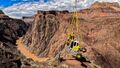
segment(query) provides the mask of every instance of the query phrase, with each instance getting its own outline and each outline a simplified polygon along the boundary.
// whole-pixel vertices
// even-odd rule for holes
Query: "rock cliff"
[[[26,32],[28,28],[27,24],[21,20],[15,19],[10,18],[7,16],[0,10],[0,15],[3,15],[1,16],[0,17],[0,68],[21,68],[23,64],[23,60],[25,59],[28,60],[17,50],[16,41],[18,38],[23,36]]]
[[[36,15],[32,17],[24,17],[23,19],[24,21],[18,19],[14,19],[10,18],[7,16],[1,11],[0,12],[0,67],[3,68],[18,68],[22,67],[33,68],[81,68],[85,65],[81,66],[81,62],[78,61],[74,59],[72,60],[63,60],[63,62],[59,63],[58,61],[54,61],[51,59],[47,61],[41,62],[33,62],[32,59],[26,59],[17,48],[17,46],[16,41],[19,37],[28,51],[38,57],[46,57],[55,58],[60,54],[61,57],[69,59],[70,57],[66,51],[66,39],[68,35],[72,33],[72,27],[75,33],[75,38],[79,39],[80,38],[82,39],[80,43],[81,47],[85,47],[87,50],[87,52],[82,54],[89,60],[102,68],[119,68],[120,66],[119,64],[120,62],[120,16],[119,5],[116,3],[99,3],[97,2],[90,7],[91,8],[80,10],[78,13],[78,26],[79,30],[80,31],[76,32],[75,24],[77,23],[72,23],[72,12],[64,11],[53,11],[55,10],[49,11],[37,11]],[[87,67],[90,68],[97,68],[93,65],[91,66],[92,62],[91,64],[86,63]],[[77,35],[82,35],[82,37],[78,37]],[[110,5],[111,6],[106,6],[108,5]]]
[[[82,34],[83,38],[83,39],[81,42],[81,46],[85,47],[87,48],[87,52],[83,54],[86,56],[92,61],[99,65],[103,68],[118,68],[120,67],[119,62],[120,64],[120,40],[119,42],[120,37],[119,33],[120,33],[120,12],[112,7],[107,7],[103,8],[99,7],[97,8],[90,8],[83,10],[82,10],[78,13],[79,17],[79,25],[78,23],[79,29],[79,34]],[[31,25],[27,33],[22,39],[24,43],[31,52],[38,56],[43,57],[49,56],[50,57],[54,57],[61,52],[66,55],[68,54],[65,52],[66,40],[67,35],[71,33],[72,25],[72,13],[65,11],[61,12],[57,11],[58,12],[52,11],[38,11],[38,12],[35,16],[34,20]],[[115,7],[117,6],[112,5]],[[76,29],[73,30],[76,31]],[[75,23],[74,24],[75,26]]]

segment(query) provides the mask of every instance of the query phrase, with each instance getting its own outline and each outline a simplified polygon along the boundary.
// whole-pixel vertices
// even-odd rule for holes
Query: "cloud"
[[[3,9],[4,12],[11,17],[20,18],[23,16],[31,16],[35,14],[35,11],[40,10],[46,10],[44,11],[53,10],[66,10],[73,11],[73,8],[75,5],[74,1],[76,0],[50,0],[50,1],[43,3],[45,2],[34,2],[22,3],[18,3],[11,6]],[[104,1],[111,2],[120,2],[120,0],[78,0],[77,4],[77,8],[78,10],[83,9],[88,7],[93,3],[96,1],[100,1],[100,2]]]

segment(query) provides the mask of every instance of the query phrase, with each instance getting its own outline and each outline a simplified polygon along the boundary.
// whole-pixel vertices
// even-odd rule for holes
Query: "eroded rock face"
[[[28,26],[25,24],[26,23],[21,20],[9,18],[9,17],[5,15],[7,17],[0,17],[0,68],[21,68],[22,64],[22,60],[21,62],[22,58],[20,57],[24,56],[17,50],[16,41],[17,39],[22,36],[26,33]]]
[[[107,8],[103,8],[103,9],[100,6],[100,8],[88,10],[83,10],[78,13],[80,15],[79,18],[79,33],[83,35],[83,39],[80,45],[87,48],[87,52],[83,54],[86,56],[92,61],[101,66],[103,67],[101,68],[118,68],[120,67],[119,62],[120,64],[120,40],[119,42],[120,37],[119,32],[120,34],[120,18],[119,11],[114,9]],[[22,38],[24,42],[30,51],[35,54],[39,56],[47,56],[52,57],[56,56],[60,52],[66,55],[67,53],[65,52],[66,40],[67,35],[71,33],[72,27],[72,17],[71,13],[66,12],[68,13],[61,12],[56,14],[56,12],[50,13],[51,12],[41,11],[40,13],[40,10],[36,16],[35,15],[34,21],[28,31],[26,35]],[[105,11],[104,13],[108,13],[108,15],[101,15],[98,13],[103,13],[103,11],[101,10],[103,10],[107,9],[112,10],[112,12],[110,14],[109,11]],[[94,13],[99,15],[97,16],[93,15],[94,11],[95,12],[97,13]],[[76,31],[76,29],[73,30]],[[100,11],[98,12],[95,11]],[[89,15],[90,14],[92,15]],[[75,23],[74,24],[75,26]]]
[[[25,34],[27,29],[26,25],[23,21],[15,19],[11,19],[3,20],[5,19],[1,20],[0,21],[0,41],[5,42],[10,42],[14,44],[15,44],[16,39],[19,37],[20,37]]]
[[[24,39],[28,39],[26,42],[27,46],[29,47],[31,51],[38,55],[41,55],[39,54],[43,52],[47,49],[46,46],[47,48],[50,41],[58,29],[59,27],[59,23],[56,16],[51,14],[43,15],[45,14],[37,14],[33,23],[32,24],[31,28],[29,29],[31,30],[30,33],[32,30],[32,34],[31,32],[30,34],[28,29],[28,35],[24,37],[26,38]],[[43,53],[46,54],[48,53]]]
[[[100,8],[111,7],[116,7],[120,8],[119,3],[115,2],[112,3],[108,2],[96,2],[90,6],[92,7],[90,8],[98,8],[102,7]]]
[[[19,50],[18,52],[16,47],[12,47],[15,45],[9,44],[11,43],[7,44],[0,42],[1,43],[0,46],[0,67],[3,68],[20,68],[22,64],[20,58],[21,58],[20,55]]]
[[[65,14],[66,13],[70,13],[66,10],[62,11],[53,10],[49,11],[39,11],[38,9],[37,14],[41,14],[46,15],[48,14],[57,15],[61,13]]]
[[[90,47],[91,51],[92,49],[91,56],[93,51],[94,55],[95,58],[92,58],[93,56],[90,58],[93,59],[99,64],[102,65],[103,68],[115,68],[113,67],[119,68],[120,56],[119,50],[120,46],[119,43],[120,45],[120,41],[117,39],[120,39],[120,34],[119,36],[120,30],[119,26],[120,26],[119,20],[120,22],[119,17],[104,17],[104,20],[103,18],[93,19],[95,20],[91,19],[93,20],[87,24],[86,25],[86,26],[88,29],[86,36],[85,37],[87,38],[84,38],[84,42],[88,44],[87,45]],[[85,53],[90,57],[89,51],[90,51],[88,48],[88,53]],[[88,25],[89,23],[89,27]]]

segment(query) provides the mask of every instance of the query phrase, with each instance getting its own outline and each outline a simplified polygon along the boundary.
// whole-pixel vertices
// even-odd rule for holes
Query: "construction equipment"
[[[74,52],[78,52],[81,51],[81,52],[86,52],[86,48],[83,48],[81,47],[81,41],[82,41],[82,33],[78,33],[82,31],[79,31],[79,24],[80,24],[78,19],[78,14],[77,14],[77,0],[75,0],[75,7],[74,8],[73,16],[72,16],[72,33],[68,35],[68,37],[67,37],[67,46],[70,48],[70,50],[74,51]],[[80,55],[77,55],[77,53],[74,53],[73,56],[80,57]],[[76,26],[74,27],[74,26]],[[76,55],[75,55],[76,54]]]
[[[78,51],[86,52],[86,49],[85,48],[81,48],[78,41],[74,41],[74,39],[71,43],[70,45],[69,43],[69,48],[70,46],[71,50]]]

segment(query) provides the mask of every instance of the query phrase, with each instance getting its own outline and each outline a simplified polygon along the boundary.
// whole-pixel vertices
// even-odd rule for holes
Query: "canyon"
[[[79,61],[75,59],[71,60],[65,58],[71,58],[66,51],[67,46],[66,44],[67,40],[67,36],[72,33],[72,28],[75,33],[75,37],[78,41],[78,36],[76,35],[82,35],[82,41],[80,42],[81,47],[85,47],[88,51],[82,54],[93,63],[84,63],[86,64],[88,68],[118,68],[120,67],[119,62],[120,64],[120,10],[119,12],[120,7],[119,4],[115,3],[102,3],[96,2],[89,8],[81,10],[77,12],[78,18],[78,24],[79,30],[77,33],[75,23],[72,24],[72,22],[73,12],[68,12],[67,10],[61,11],[54,10],[48,11],[42,11],[38,10],[35,16],[29,17],[23,17],[23,19],[13,19],[8,16],[6,16],[1,10],[0,13],[0,53],[1,59],[0,66],[3,68],[9,68],[10,66],[14,66],[14,68],[20,68],[20,66],[30,68],[84,68]],[[54,59],[59,55],[67,60],[59,62],[59,60]],[[13,58],[13,59],[10,58],[11,54]],[[7,62],[6,60],[7,56],[8,58]],[[29,56],[34,56],[32,57]],[[24,64],[27,63],[26,65]]]

